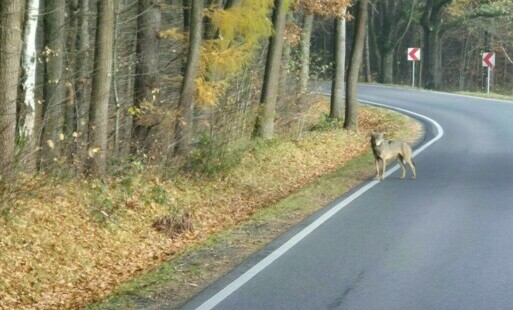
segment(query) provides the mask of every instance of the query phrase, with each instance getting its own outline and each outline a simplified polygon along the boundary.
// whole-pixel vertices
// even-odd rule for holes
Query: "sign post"
[[[421,49],[419,48],[408,48],[407,56],[408,60],[408,61],[412,61],[412,88],[416,87],[415,86],[415,63],[418,61],[420,61],[420,53]]]
[[[484,52],[482,58],[482,65],[487,68],[487,73],[488,71],[487,78],[487,94],[491,93],[490,92],[490,87],[491,71],[493,67],[494,69],[495,63],[495,53],[493,52]]]

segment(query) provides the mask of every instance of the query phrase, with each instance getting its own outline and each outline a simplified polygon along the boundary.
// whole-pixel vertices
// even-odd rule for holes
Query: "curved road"
[[[424,118],[420,119],[426,124],[426,138],[417,148],[416,161],[418,180],[399,180],[397,171],[381,182],[369,181],[294,228],[185,305],[182,309],[358,309],[365,310],[380,309],[513,309],[513,102],[508,102],[466,97],[433,92],[367,85],[359,87],[360,99],[404,109],[418,113],[438,123],[441,127]]]

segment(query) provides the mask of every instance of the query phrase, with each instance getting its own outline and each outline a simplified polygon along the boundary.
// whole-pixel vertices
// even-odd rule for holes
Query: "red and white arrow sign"
[[[408,48],[408,61],[420,61],[420,52],[421,50],[422,49],[414,47],[416,48]]]
[[[491,52],[485,52],[484,54],[483,52],[482,63],[484,67],[494,68],[495,66],[495,53]]]

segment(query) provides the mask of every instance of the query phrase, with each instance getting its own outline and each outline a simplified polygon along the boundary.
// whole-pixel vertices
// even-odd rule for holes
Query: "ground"
[[[166,309],[177,309],[189,299],[280,235],[352,188],[371,178],[375,173],[374,163],[369,151],[331,172],[318,177],[314,181],[268,207],[257,211],[246,219],[231,227],[213,235],[203,242],[188,250],[154,270],[124,284],[109,298],[100,303],[91,305],[87,309],[159,309],[165,306]],[[402,118],[400,126],[395,128],[394,136],[412,142],[418,139],[423,134],[420,124],[410,119]]]

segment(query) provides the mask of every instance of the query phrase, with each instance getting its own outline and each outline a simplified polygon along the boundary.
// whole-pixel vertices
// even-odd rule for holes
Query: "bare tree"
[[[75,69],[78,56],[76,52],[77,36],[79,29],[79,17],[80,13],[78,0],[68,0],[66,4],[67,5],[66,12],[66,39],[65,44],[66,48],[65,63],[65,84],[66,94],[64,112],[64,116],[63,133],[65,138],[71,138],[76,129],[77,112],[75,86],[76,81],[74,69]],[[68,144],[66,140],[65,146],[67,148],[65,153],[70,157],[75,153],[75,145]]]
[[[335,68],[334,77],[332,83],[332,91],[330,105],[330,112],[329,117],[335,119],[339,119],[342,115],[344,95],[345,71],[346,45],[346,18],[344,17],[346,9],[344,8],[341,16],[335,17],[335,44],[334,48],[335,62]]]
[[[76,87],[77,120],[78,144],[78,156],[83,161],[86,157],[86,150],[89,114],[91,75],[90,65],[91,61],[91,54],[89,28],[89,0],[79,0],[79,9],[80,13],[78,22],[77,45],[77,53],[76,71],[77,76]]]
[[[189,43],[187,55],[187,61],[185,65],[185,72],[182,84],[178,108],[178,112],[175,133],[175,137],[176,145],[174,150],[176,155],[181,155],[187,158],[189,157],[191,140],[192,140],[193,118],[195,80],[198,69],[202,38],[203,0],[192,0],[190,11],[190,22]]]
[[[424,33],[424,39],[423,54],[425,55],[424,59],[423,68],[425,68],[423,75],[424,86],[429,89],[439,89],[441,85],[442,70],[441,65],[441,47],[440,32],[443,21],[442,16],[446,8],[453,0],[427,0],[425,5],[423,14],[421,19],[421,23]]]
[[[91,104],[89,114],[89,125],[88,150],[87,171],[92,174],[101,175],[105,173],[107,160],[108,111],[111,83],[113,52],[114,20],[114,1],[110,0],[99,0],[97,4],[98,15],[97,19],[96,40],[94,66],[94,73],[92,84]]]
[[[280,73],[281,60],[284,42],[283,37],[286,23],[287,1],[283,0],[275,0],[272,19],[274,31],[273,35],[269,38],[269,44],[263,84],[260,102],[260,110],[256,120],[253,132],[253,137],[258,137],[266,139],[271,139],[274,133],[274,121]]]
[[[66,36],[65,35],[65,0],[46,0],[46,10],[44,18],[44,23],[45,47],[43,53],[46,59],[45,64],[44,105],[43,136],[41,166],[46,167],[54,162],[54,159],[60,156],[61,150],[60,137],[62,133],[64,121],[64,103],[66,98],[66,94],[64,72],[64,60]]]
[[[378,13],[376,14],[376,18],[373,24],[376,28],[372,30],[379,34],[376,38],[377,48],[379,49],[380,61],[380,82],[389,84],[393,82],[394,57],[395,52],[411,25],[417,4],[417,0],[392,0],[388,1],[378,1],[376,4]]]
[[[362,62],[368,11],[368,0],[360,0],[358,4],[357,13],[355,23],[355,32],[348,71],[346,105],[345,113],[344,128],[352,130],[357,130],[358,126],[357,103],[357,86],[359,74]]]
[[[21,49],[23,1],[13,0],[3,0],[0,5],[0,83],[0,176],[4,176],[8,174],[14,159],[15,149],[16,127],[16,101],[18,94],[18,81],[20,73],[20,65]]]
[[[159,1],[149,0],[139,1],[137,23],[136,72],[134,90],[134,99],[135,105],[139,110],[134,119],[133,138],[134,150],[143,151],[146,149],[147,140],[152,124],[147,121],[144,116],[145,104],[155,104],[154,99],[159,88],[159,54],[160,44],[158,34],[160,30],[161,18],[161,9]]]
[[[365,82],[372,82],[371,67],[370,53],[369,48],[370,48],[369,43],[369,26],[367,23],[366,28],[365,41],[364,48],[364,52],[365,62],[364,60],[365,66]]]
[[[314,15],[313,13],[307,12],[304,16],[302,32],[301,37],[301,48],[300,65],[301,63],[299,82],[299,95],[300,103],[304,105],[304,98],[306,93],[308,89],[309,73],[310,65],[310,44],[312,31],[313,27]]]

